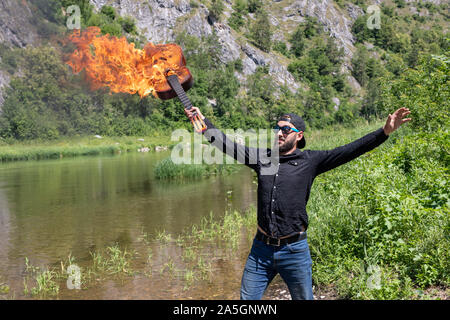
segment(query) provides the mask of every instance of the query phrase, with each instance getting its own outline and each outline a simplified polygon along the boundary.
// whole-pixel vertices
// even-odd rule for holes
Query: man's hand
[[[204,120],[205,118],[199,109],[200,108],[194,107],[193,106],[190,110],[186,109],[184,109],[186,115],[190,120],[196,112],[200,118],[200,119]]]
[[[409,118],[403,119],[403,118],[411,113],[408,108],[403,107],[396,110],[393,114],[389,114],[387,121],[383,128],[386,135],[389,135],[396,130],[403,124],[412,120],[413,119]]]

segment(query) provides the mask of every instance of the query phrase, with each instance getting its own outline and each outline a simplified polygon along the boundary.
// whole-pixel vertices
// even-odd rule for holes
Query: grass
[[[27,276],[24,280],[24,294],[28,296],[29,292],[32,296],[37,296],[41,298],[45,298],[50,297],[57,296],[59,292],[59,286],[57,282],[61,276],[58,272],[54,270],[44,269],[32,265],[26,256],[25,260]],[[28,288],[29,283],[35,284],[29,288]]]
[[[95,252],[91,253],[93,261],[93,265],[92,269],[94,273],[105,273],[109,275],[130,274],[133,272],[130,265],[132,254],[125,249],[123,251],[118,244],[114,245],[106,248],[105,252]]]
[[[231,259],[235,258],[244,233],[248,234],[252,234],[244,230],[253,230],[256,224],[256,210],[252,208],[246,212],[231,211],[227,211],[222,219],[218,220],[211,213],[209,217],[204,217],[198,225],[193,225],[178,236],[176,243],[172,243],[182,248],[181,254],[167,257],[166,262],[161,265],[160,272],[161,276],[167,273],[172,279],[176,277],[184,283],[183,290],[188,290],[195,281],[211,281],[214,270],[211,260],[222,254],[227,255],[227,259]],[[161,238],[166,239],[168,235],[164,232],[156,232],[156,241],[164,245],[171,245],[168,241],[161,242]],[[251,239],[246,237],[248,247]]]
[[[82,289],[86,288],[95,280],[100,280],[110,276],[121,276],[125,275],[130,276],[134,274],[130,264],[134,255],[125,249],[121,249],[117,243],[115,245],[106,247],[104,250],[91,253],[92,261],[91,267],[81,268],[80,280]],[[23,292],[25,296],[31,296],[43,299],[57,297],[60,291],[61,284],[68,279],[68,267],[76,262],[74,258],[70,253],[68,257],[65,261],[60,261],[60,267],[47,267],[43,268],[32,265],[27,257],[25,259],[26,275],[23,281],[24,288]]]
[[[173,146],[175,142],[170,141],[170,137],[164,136],[163,134],[147,137],[103,137],[99,139],[93,136],[65,138],[64,139],[49,141],[38,141],[40,140],[22,142],[16,141],[8,141],[8,143],[0,139],[0,162],[12,161],[29,160],[54,159],[79,156],[87,156],[111,154],[118,154],[128,152],[136,152],[141,148],[148,148],[154,152],[156,146]]]
[[[164,230],[163,230],[156,232],[156,237],[155,237],[157,241],[158,241],[162,244],[166,244],[172,241],[172,236]]]
[[[342,125],[338,125],[320,130],[305,131],[305,138],[307,142],[305,149],[320,150],[325,150],[334,148],[351,142],[379,128],[383,127],[385,121],[377,121],[368,123],[360,119],[351,127]]]

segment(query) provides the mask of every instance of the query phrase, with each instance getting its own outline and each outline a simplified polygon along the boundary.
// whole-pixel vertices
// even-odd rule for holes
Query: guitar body
[[[171,99],[177,97],[177,95],[168,82],[166,78],[169,73],[171,75],[176,74],[181,85],[184,91],[188,91],[193,85],[193,77],[186,65],[186,61],[181,48],[175,44],[155,45],[151,43],[146,45],[144,49],[147,55],[152,57],[153,62],[153,66],[158,65],[164,65],[166,69],[161,71],[165,77],[160,77],[165,80],[155,84],[155,90],[158,97],[163,100]]]

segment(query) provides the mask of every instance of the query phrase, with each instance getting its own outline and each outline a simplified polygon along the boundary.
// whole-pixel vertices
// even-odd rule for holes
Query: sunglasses
[[[289,126],[285,126],[281,127],[277,125],[273,128],[275,129],[273,130],[281,130],[283,134],[288,134],[292,132],[292,131],[297,132],[298,132],[300,131],[296,129]],[[275,131],[276,132],[278,131]]]

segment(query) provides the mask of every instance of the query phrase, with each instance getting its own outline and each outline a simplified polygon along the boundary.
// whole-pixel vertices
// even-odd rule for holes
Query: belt
[[[267,236],[260,231],[258,230],[255,238],[258,240],[263,242],[268,245],[279,246],[288,244],[302,240],[306,239],[307,235],[306,236],[306,231],[301,232],[292,236],[284,238],[274,238]]]

